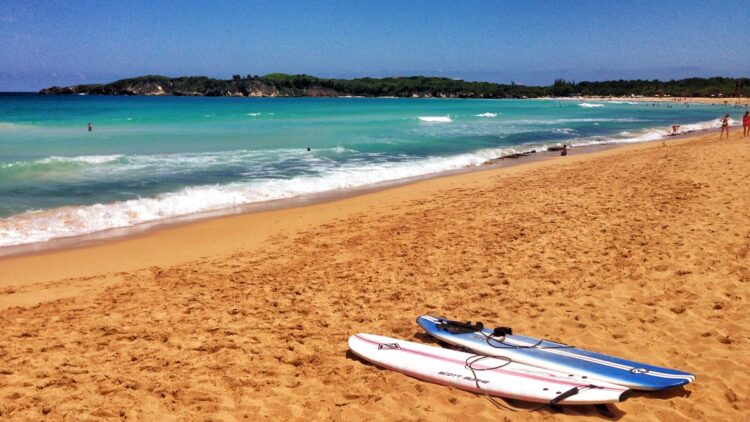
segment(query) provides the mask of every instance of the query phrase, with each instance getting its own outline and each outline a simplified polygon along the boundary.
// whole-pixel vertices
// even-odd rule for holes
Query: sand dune
[[[695,373],[697,382],[677,391],[638,395],[610,409],[614,418],[625,420],[742,420],[750,406],[750,359],[747,354],[750,337],[750,140],[717,141],[713,135],[674,142],[669,149],[654,143],[432,180],[316,206],[214,220],[91,248],[0,260],[0,325],[0,419],[9,420],[264,420],[556,420],[603,417],[592,407],[566,408],[563,413],[502,409],[480,396],[427,383],[365,364],[347,352],[347,336],[360,331],[429,342],[413,320],[425,313],[511,326],[520,332]],[[199,241],[174,246],[175,257],[164,247],[200,233]],[[93,250],[102,262],[115,262],[108,268],[90,260]],[[55,265],[67,268],[64,277],[54,278]],[[155,259],[127,259],[148,254],[151,247]],[[261,226],[262,237],[251,236]]]

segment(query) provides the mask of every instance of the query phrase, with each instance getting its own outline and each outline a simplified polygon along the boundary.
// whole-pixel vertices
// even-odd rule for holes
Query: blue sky
[[[548,86],[556,77],[580,80],[647,78],[671,79],[692,76],[750,76],[750,1],[405,1],[160,1],[66,1],[0,0],[0,91],[36,90],[46,86],[105,82],[144,74],[195,75],[229,78],[233,74],[304,73],[325,77],[392,76],[421,74]]]

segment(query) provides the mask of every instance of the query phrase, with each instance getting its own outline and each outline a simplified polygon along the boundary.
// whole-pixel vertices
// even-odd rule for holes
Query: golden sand
[[[513,327],[518,332],[696,373],[696,383],[675,391],[637,395],[610,409],[621,420],[742,420],[750,407],[750,295],[750,140],[735,135],[731,141],[717,141],[718,134],[671,141],[668,149],[657,142],[544,161],[436,179],[313,206],[215,219],[100,245],[0,260],[0,419],[5,420],[415,420],[560,420],[600,416],[594,407],[565,408],[563,413],[500,410],[481,396],[417,380],[363,363],[347,352],[347,337],[364,331],[427,343],[414,319],[426,313]]]

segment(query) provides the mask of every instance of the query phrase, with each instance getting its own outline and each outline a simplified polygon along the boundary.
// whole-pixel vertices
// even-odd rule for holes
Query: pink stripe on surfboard
[[[511,393],[501,392],[494,390],[484,389],[473,387],[469,385],[454,383],[448,381],[440,378],[428,376],[424,374],[396,367],[380,362],[378,362],[377,365],[387,369],[402,373],[417,379],[426,381],[441,385],[448,386],[471,392],[483,394],[487,393],[492,395],[506,398],[522,400],[531,402],[544,403],[550,402],[549,400],[539,397],[517,395]],[[360,355],[356,352],[353,353],[365,360],[370,360],[365,357]]]
[[[553,377],[548,378],[539,376],[496,368],[489,371],[494,372],[498,372],[514,376],[565,385],[584,387],[596,384],[584,384]],[[399,350],[410,353],[451,363],[465,365],[465,361],[453,359],[446,357],[407,348],[405,348],[399,344]],[[379,346],[386,343],[381,343],[377,341],[363,337],[359,334],[355,334],[354,337],[363,341]],[[595,386],[598,388],[617,391],[624,391],[628,389],[624,388],[621,389],[609,387],[603,387]],[[489,368],[485,366],[484,368]]]

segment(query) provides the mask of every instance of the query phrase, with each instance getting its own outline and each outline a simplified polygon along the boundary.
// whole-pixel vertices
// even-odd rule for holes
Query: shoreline
[[[153,232],[226,217],[298,208],[331,202],[370,193],[374,193],[427,180],[436,179],[478,171],[515,166],[531,161],[552,158],[560,153],[547,151],[521,157],[502,157],[494,158],[495,162],[432,173],[362,186],[308,194],[293,197],[250,203],[230,208],[225,208],[144,222],[131,226],[109,229],[85,234],[56,238],[44,241],[0,247],[0,259],[82,247],[93,246],[149,234]],[[593,150],[605,149],[605,145],[598,147],[589,147]]]
[[[144,235],[152,232],[191,224],[217,218],[302,207],[343,199],[364,194],[377,192],[426,180],[443,178],[465,173],[510,167],[540,160],[546,160],[560,156],[559,151],[538,151],[530,149],[525,152],[496,157],[488,160],[482,164],[377,183],[369,185],[302,195],[293,197],[245,204],[238,206],[182,215],[144,222],[129,226],[114,228],[83,234],[53,238],[49,240],[0,247],[0,260],[13,257],[40,254],[52,251],[71,249],[99,245]],[[571,154],[586,154],[626,145],[665,141],[671,138],[664,135],[662,139],[636,142],[611,142],[598,145],[587,145],[570,148]],[[678,134],[680,136],[697,136],[717,129],[702,129]]]
[[[696,133],[687,134],[678,138],[622,144],[611,144],[588,147],[586,153],[574,153],[562,158],[558,153],[541,153],[537,156],[506,160],[496,164],[482,165],[389,185],[323,198],[300,204],[298,199],[277,201],[278,208],[260,209],[176,222],[155,224],[143,230],[133,231],[128,227],[122,236],[90,239],[88,235],[72,238],[59,247],[39,250],[27,250],[0,256],[0,292],[48,280],[61,280],[79,277],[91,277],[105,273],[117,273],[151,267],[155,265],[175,265],[202,257],[226,253],[261,244],[270,237],[279,233],[299,231],[303,227],[327,221],[332,213],[350,215],[376,198],[390,197],[404,199],[406,192],[433,193],[451,186],[496,175],[507,176],[535,169],[540,169],[659,146],[666,141],[672,144],[690,142],[716,132],[714,128]],[[9,298],[0,296],[0,310],[10,305]],[[19,303],[36,303],[36,294],[30,294],[30,302],[22,299]],[[82,267],[69,266],[70,261],[87,263]],[[108,256],[106,261],[99,260],[99,256]]]

